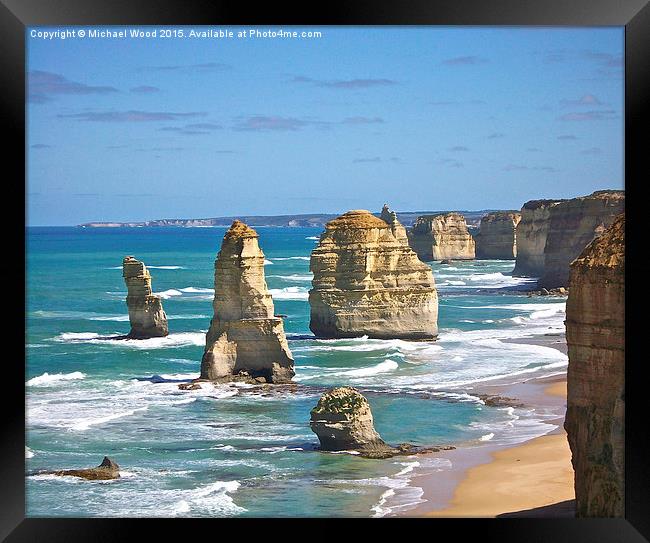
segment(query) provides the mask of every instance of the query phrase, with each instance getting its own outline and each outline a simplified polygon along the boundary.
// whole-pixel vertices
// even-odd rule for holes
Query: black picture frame
[[[645,268],[633,265],[640,257],[639,242],[644,226],[640,214],[648,128],[648,105],[650,101],[650,6],[646,0],[413,0],[409,2],[332,0],[308,7],[267,3],[251,4],[229,0],[0,0],[1,77],[0,98],[4,131],[5,211],[17,212],[17,217],[5,223],[5,238],[17,244],[6,255],[1,271],[4,285],[16,297],[4,333],[8,341],[18,343],[24,327],[17,315],[19,308],[25,309],[25,292],[16,286],[21,254],[25,260],[25,192],[20,180],[25,179],[25,27],[37,25],[187,25],[191,24],[288,26],[295,25],[478,25],[577,26],[625,26],[625,177],[627,208],[627,266],[626,361],[626,513],[624,519],[402,519],[420,523],[431,537],[440,537],[440,529],[453,530],[453,539],[475,537],[485,540],[513,541],[632,542],[650,540],[650,466],[647,461],[648,409],[644,403],[646,383],[642,376],[645,362],[640,345],[642,317],[632,314],[639,293],[645,292],[637,280]],[[4,355],[3,396],[7,403],[2,413],[2,460],[0,464],[0,536],[7,541],[125,541],[144,529],[152,539],[158,530],[170,539],[195,536],[196,530],[224,528],[223,522],[251,523],[243,519],[222,519],[217,527],[208,520],[94,519],[45,519],[25,518],[24,397],[24,373],[19,363],[20,349],[15,356]],[[369,522],[390,522],[394,519],[369,520],[360,528],[386,528]],[[298,533],[279,528],[278,536],[298,537]],[[308,527],[303,537],[321,536]],[[263,531],[267,520],[252,523]]]

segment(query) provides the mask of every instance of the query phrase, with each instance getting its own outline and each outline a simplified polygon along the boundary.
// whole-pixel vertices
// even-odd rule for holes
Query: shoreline
[[[497,381],[466,391],[471,394],[491,394],[514,399],[549,416],[544,422],[556,426],[545,434],[513,444],[495,444],[488,442],[422,456],[421,466],[429,459],[444,459],[451,463],[451,469],[428,471],[425,466],[416,468],[409,484],[422,490],[421,502],[407,510],[396,509],[390,516],[420,517],[472,517],[525,516],[572,517],[574,493],[571,455],[563,425],[566,408],[566,369],[557,375],[541,376],[530,375],[515,382]],[[564,334],[550,334],[546,336],[501,340],[505,342],[531,344],[554,348],[566,354],[567,350]],[[530,493],[530,488],[535,488],[534,494]],[[550,507],[561,502],[562,506]]]

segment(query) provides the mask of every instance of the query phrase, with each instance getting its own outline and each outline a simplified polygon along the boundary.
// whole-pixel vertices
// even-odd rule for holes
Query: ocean
[[[534,280],[511,277],[514,261],[431,262],[439,293],[439,340],[433,343],[367,339],[317,340],[309,330],[309,256],[321,232],[321,228],[256,228],[265,257],[266,278],[278,314],[285,315],[285,329],[296,364],[295,384],[276,388],[241,384],[210,386],[194,391],[180,391],[177,384],[199,377],[200,362],[212,312],[214,261],[226,228],[121,228],[31,227],[27,229],[26,402],[26,510],[28,517],[385,516],[408,510],[421,502],[422,491],[409,478],[415,468],[435,474],[452,468],[444,458],[407,456],[378,460],[317,451],[318,440],[309,427],[309,413],[322,393],[333,386],[354,385],[369,399],[378,433],[390,444],[406,442],[424,446],[473,447],[484,443],[513,444],[551,432],[556,415],[534,407],[486,406],[475,390],[490,381],[565,373],[568,357],[554,348],[502,341],[564,332],[565,298],[525,296],[522,291],[534,288]],[[102,337],[129,333],[121,264],[127,254],[144,261],[152,274],[154,292],[161,296],[169,321],[170,336],[146,340],[106,340]],[[121,479],[105,482],[38,474],[42,471],[97,466],[106,454],[121,466]]]

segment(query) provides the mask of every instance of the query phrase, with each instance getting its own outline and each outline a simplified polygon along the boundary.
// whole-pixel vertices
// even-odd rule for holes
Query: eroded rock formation
[[[401,226],[394,217],[389,224],[364,210],[352,210],[327,223],[326,228],[311,256],[310,269],[314,275],[309,296],[311,311],[310,328],[316,336],[333,338],[368,336],[373,338],[434,339],[437,335],[438,298],[432,271],[429,266],[420,261],[408,245],[393,234],[393,229],[399,234]]]
[[[617,215],[624,211],[625,198],[624,191],[597,191],[590,195],[563,201],[551,209],[549,226],[545,249],[544,271],[537,286],[547,288],[552,288],[568,285],[570,264],[594,238],[602,234],[607,227],[611,225]]]
[[[356,451],[362,457],[379,459],[402,455],[407,456],[450,450],[456,448],[452,446],[437,446],[423,447],[414,445],[410,443],[401,443],[394,447],[386,444],[375,429],[371,410],[367,399],[357,390],[351,387],[339,387],[324,393],[310,413],[310,428],[318,437],[321,451]]]
[[[582,517],[619,517],[624,515],[624,421],[625,337],[624,314],[625,277],[625,218],[622,214],[602,235],[591,242],[571,265],[569,294],[566,311],[566,334],[569,358],[567,392],[567,409],[565,425],[572,454],[572,461],[575,472],[576,514]]]
[[[374,428],[373,417],[367,399],[355,389],[351,387],[340,387],[332,390],[322,395],[317,404],[311,411],[310,428],[319,438],[321,450],[334,451],[355,450],[363,454],[390,453],[393,449],[384,442]]]
[[[131,328],[128,338],[145,339],[155,337],[163,337],[168,335],[168,328],[167,317],[163,309],[160,297],[153,295],[151,284],[151,276],[144,263],[131,256],[126,256],[123,261],[123,275],[127,288],[127,296],[126,300]]]
[[[50,472],[46,472],[58,476],[72,476],[90,480],[105,480],[116,479],[120,477],[119,466],[111,459],[105,456],[101,464],[95,468],[91,468],[71,470],[63,470]]]
[[[427,215],[418,217],[408,233],[409,244],[421,260],[425,261],[442,260],[470,260],[475,258],[475,242],[468,230],[464,215],[455,212],[438,215]]]
[[[513,271],[513,276],[528,277],[540,277],[544,272],[545,250],[550,221],[551,209],[564,200],[533,200],[525,203],[521,210],[521,219],[516,228],[517,251],[515,267]]]
[[[408,245],[408,240],[406,228],[398,221],[396,212],[389,210],[388,204],[384,204],[381,213],[380,218],[389,225],[394,236],[397,240],[406,245]]]
[[[215,380],[243,374],[262,381],[277,383],[290,381],[294,374],[294,362],[286,340],[282,319],[274,315],[274,305],[265,280],[264,269],[264,255],[258,244],[258,233],[237,219],[226,233],[215,263],[215,279],[214,314],[206,339],[206,345],[201,366],[201,379]]]
[[[488,213],[481,220],[479,233],[475,236],[476,246],[476,259],[502,259],[511,260],[516,258],[517,252],[516,228],[521,219],[521,213],[512,211],[501,211]]]

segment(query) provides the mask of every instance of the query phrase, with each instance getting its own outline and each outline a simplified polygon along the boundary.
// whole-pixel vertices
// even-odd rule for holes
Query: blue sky
[[[385,201],[395,210],[516,209],[529,199],[580,196],[603,188],[623,188],[624,28],[321,27],[322,38],[236,38],[238,27],[232,27],[234,38],[99,38],[41,39],[27,35],[28,56],[27,151],[27,208],[29,225],[69,225],[92,221],[136,221],[163,218],[209,217],[242,214],[336,213],[357,208],[379,211]]]

